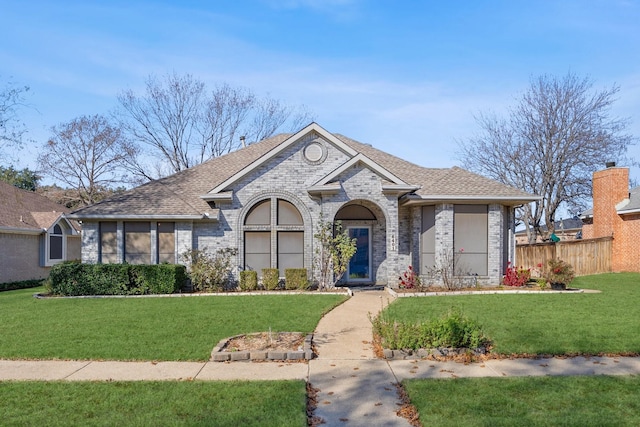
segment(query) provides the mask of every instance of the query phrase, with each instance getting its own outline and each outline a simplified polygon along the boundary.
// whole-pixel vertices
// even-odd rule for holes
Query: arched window
[[[64,234],[62,229],[60,225],[56,224],[53,229],[49,236],[49,261],[52,262],[62,261],[64,257],[63,244]]]
[[[288,201],[274,197],[257,203],[251,208],[245,219],[243,227],[244,233],[244,269],[249,270],[256,270],[260,276],[263,268],[278,268],[280,276],[284,276],[285,268],[304,268],[304,226],[302,216],[297,208]]]

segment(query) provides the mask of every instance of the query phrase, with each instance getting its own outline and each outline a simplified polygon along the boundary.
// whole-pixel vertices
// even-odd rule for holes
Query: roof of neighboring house
[[[617,213],[621,215],[636,213],[640,212],[640,186],[630,189],[628,198],[620,201],[616,206]],[[580,216],[581,218],[585,219],[593,217],[593,207],[584,211]]]
[[[341,145],[343,149],[360,154],[364,160],[383,168],[414,191],[413,196],[421,200],[468,200],[499,200],[505,203],[521,204],[538,198],[530,194],[460,168],[424,168],[339,134],[332,134],[313,123],[296,134],[280,134],[211,160],[164,178],[153,181],[108,199],[74,212],[73,217],[79,218],[119,216],[127,215],[133,218],[146,215],[158,218],[165,216],[189,216],[194,219],[203,217],[203,213],[218,215],[217,211],[212,209],[202,196],[223,185],[231,189],[232,185],[225,184],[233,177],[239,176],[270,158],[271,153],[277,153],[279,149],[295,141],[305,132],[313,131]]]
[[[67,208],[54,202],[46,197],[36,193],[18,188],[8,183],[0,181],[0,228],[8,228],[24,230],[38,230],[49,229],[59,218],[63,214],[71,211]],[[74,228],[77,228],[74,223]]]
[[[554,226],[555,231],[559,232],[563,230],[578,230],[582,229],[583,222],[580,218],[574,217],[572,218],[568,218],[555,221]],[[526,228],[516,230],[516,235],[525,234],[526,232]],[[541,225],[541,230],[546,231],[548,226],[545,225]]]

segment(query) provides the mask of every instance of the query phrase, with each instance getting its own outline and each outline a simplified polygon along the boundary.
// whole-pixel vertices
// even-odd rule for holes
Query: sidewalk
[[[393,298],[382,291],[364,291],[355,293],[353,297],[323,317],[314,332],[314,341],[319,357],[306,363],[194,362],[128,362],[106,361],[38,361],[0,360],[0,381],[13,380],[118,381],[167,380],[267,380],[298,379],[307,381],[318,390],[316,416],[323,418],[327,425],[370,426],[409,426],[408,422],[395,414],[399,400],[394,384],[408,378],[507,377],[557,375],[640,375],[640,357],[593,357],[489,360],[481,363],[438,362],[426,360],[381,360],[374,357],[371,342],[371,325],[368,315],[374,315]]]

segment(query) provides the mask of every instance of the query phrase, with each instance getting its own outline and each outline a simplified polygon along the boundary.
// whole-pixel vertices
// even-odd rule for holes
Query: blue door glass
[[[348,229],[350,239],[356,239],[356,246],[357,250],[355,254],[351,259],[349,263],[348,274],[348,281],[367,281],[371,279],[370,267],[370,228],[365,228],[353,227]]]

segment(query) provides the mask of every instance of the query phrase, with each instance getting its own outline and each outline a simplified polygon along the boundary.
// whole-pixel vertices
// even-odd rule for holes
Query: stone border
[[[311,360],[314,355],[312,348],[313,340],[313,334],[306,334],[303,345],[303,350],[293,351],[269,351],[265,350],[249,351],[242,351],[228,352],[223,350],[231,339],[243,336],[244,334],[221,340],[212,350],[210,361],[216,362],[239,361],[284,361],[282,360],[292,361]]]
[[[392,288],[386,287],[387,292],[395,298],[410,297],[421,297],[444,296],[471,295],[483,295],[506,294],[538,294],[561,293],[601,293],[601,291],[595,290],[576,289],[558,290],[542,290],[520,289],[507,289],[485,290],[446,291],[438,292],[397,292]]]

